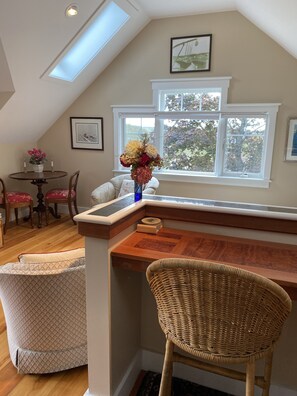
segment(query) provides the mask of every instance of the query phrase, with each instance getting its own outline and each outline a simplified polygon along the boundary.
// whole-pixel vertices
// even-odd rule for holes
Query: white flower
[[[134,158],[138,156],[139,152],[142,148],[142,144],[141,142],[136,140],[131,140],[133,141],[128,142],[125,148],[125,152],[127,156],[127,157]]]
[[[153,145],[149,144],[147,144],[146,149],[146,151],[145,149],[147,155],[152,158],[156,158],[158,154],[157,150]]]

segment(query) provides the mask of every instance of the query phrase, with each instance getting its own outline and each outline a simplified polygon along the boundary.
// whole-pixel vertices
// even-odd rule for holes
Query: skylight
[[[58,62],[54,68],[49,74],[50,77],[72,82],[105,46],[122,27],[129,20],[130,16],[117,5],[113,2],[110,2],[100,10],[100,13],[67,51]]]

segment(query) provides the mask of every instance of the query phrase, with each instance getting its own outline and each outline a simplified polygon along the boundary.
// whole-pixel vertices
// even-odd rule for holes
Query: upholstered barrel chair
[[[7,333],[10,355],[12,362],[20,373],[42,374],[60,371],[87,364],[86,302],[85,279],[85,254],[84,249],[77,249],[72,251],[57,253],[20,255],[18,263],[8,263],[0,268],[0,294],[7,326]]]
[[[134,192],[134,181],[132,180],[130,175],[119,175],[121,176],[116,176],[109,181],[101,185],[92,191],[91,196],[91,204],[92,206],[110,201],[118,197]],[[143,194],[155,194],[157,189],[159,186],[159,181],[153,176],[150,181],[145,185],[143,190]]]

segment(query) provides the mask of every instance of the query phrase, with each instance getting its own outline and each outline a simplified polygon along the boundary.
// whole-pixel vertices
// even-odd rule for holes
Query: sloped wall
[[[278,116],[272,168],[272,181],[269,189],[220,186],[203,184],[162,182],[157,193],[171,195],[180,195],[181,191],[184,196],[237,201],[253,202],[289,206],[295,206],[297,202],[297,191],[295,184],[297,177],[297,163],[283,162],[288,126],[288,119],[297,115],[297,82],[296,77],[297,61],[281,47],[237,12],[226,12],[212,14],[155,20],[148,24],[97,79],[73,104],[39,141],[39,145],[46,150],[57,166],[70,172],[79,168],[81,172],[79,184],[79,205],[88,207],[91,190],[113,176],[113,122],[111,105],[152,104],[151,79],[184,77],[225,76],[232,76],[229,92],[228,103],[256,103],[271,102],[282,103]],[[213,34],[212,63],[210,72],[170,74],[169,68],[170,60],[170,38],[174,37],[209,33]],[[97,116],[104,118],[104,151],[80,150],[71,150],[69,119],[70,117]]]
[[[12,95],[14,92],[14,87],[6,57],[5,53],[1,40],[0,41],[0,109],[2,108]]]

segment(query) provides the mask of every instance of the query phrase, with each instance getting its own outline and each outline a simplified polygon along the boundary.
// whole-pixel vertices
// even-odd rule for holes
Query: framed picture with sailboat
[[[192,72],[205,71],[210,71],[211,60],[211,56],[212,34],[206,34],[204,35],[189,36],[181,37],[177,37],[171,38],[171,46],[170,73]]]

